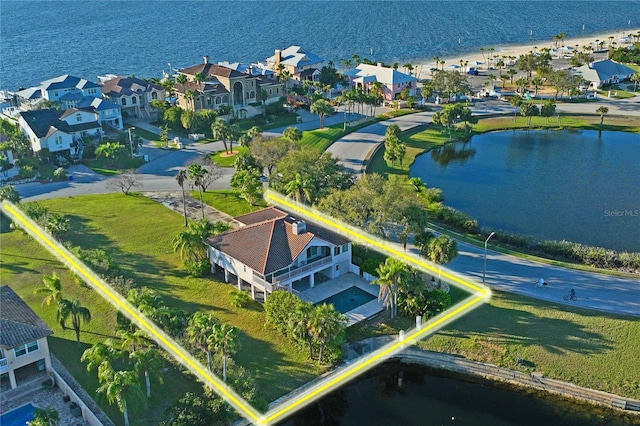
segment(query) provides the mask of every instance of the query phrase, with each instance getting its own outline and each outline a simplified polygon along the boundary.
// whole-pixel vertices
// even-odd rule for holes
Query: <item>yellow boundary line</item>
[[[312,220],[324,224],[355,241],[371,245],[379,251],[407,262],[424,270],[440,274],[456,285],[471,291],[473,295],[430,321],[426,324],[408,331],[403,337],[386,345],[372,353],[336,370],[309,388],[278,404],[262,415],[240,396],[214,375],[209,373],[203,365],[150,320],[124,299],[112,288],[65,248],[53,240],[36,224],[24,215],[11,203],[4,201],[0,207],[12,218],[19,223],[41,244],[79,275],[113,305],[141,328],[147,332],[178,361],[193,372],[200,380],[209,385],[239,413],[249,421],[261,425],[269,425],[282,419],[378,364],[409,345],[428,336],[447,324],[479,306],[490,297],[489,289],[462,279],[445,269],[437,268],[421,259],[393,248],[393,246],[355,228],[325,216],[321,213],[271,191],[267,191],[264,196],[266,200]]]

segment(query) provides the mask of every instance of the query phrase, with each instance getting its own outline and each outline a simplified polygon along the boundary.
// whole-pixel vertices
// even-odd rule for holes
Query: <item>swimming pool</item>
[[[376,297],[369,293],[359,288],[354,286],[317,303],[318,304],[333,304],[338,311],[344,314],[372,300],[376,299]]]
[[[34,420],[34,406],[30,403],[25,405],[3,414],[0,417],[0,424],[3,426],[24,426],[30,421]]]

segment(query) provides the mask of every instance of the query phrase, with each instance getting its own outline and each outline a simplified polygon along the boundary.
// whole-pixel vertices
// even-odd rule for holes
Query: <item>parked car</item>
[[[467,74],[471,75],[475,75],[475,76],[479,75],[479,71],[475,68],[471,67],[473,68],[469,68],[469,71],[468,69]]]

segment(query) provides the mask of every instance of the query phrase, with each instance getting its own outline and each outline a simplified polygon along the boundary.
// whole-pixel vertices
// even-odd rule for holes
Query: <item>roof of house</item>
[[[216,64],[208,63],[201,63],[196,65],[189,67],[181,69],[177,72],[181,73],[194,76],[201,71],[206,77],[221,77],[230,78],[247,76],[248,75],[232,69],[222,66]]]
[[[101,127],[97,121],[79,123],[71,125],[61,119],[79,111],[74,108],[64,111],[53,109],[44,109],[20,112],[19,114],[35,135],[39,138],[48,137],[58,130],[69,133]]]
[[[299,73],[301,77],[311,76],[316,73],[320,73],[319,72],[317,69],[313,68],[308,68]]]
[[[281,51],[281,59],[280,63],[296,67],[318,64],[323,62],[325,60],[311,52],[310,52],[299,46],[290,46]],[[266,59],[267,63],[275,63],[276,59],[275,54]]]
[[[42,92],[40,88],[38,87],[30,87],[32,88],[28,88],[15,92],[15,95],[28,100],[34,99],[38,99],[42,98]]]
[[[357,67],[344,73],[345,76],[353,77],[354,79],[363,78],[363,82],[377,81],[384,84],[397,84],[405,82],[410,82],[417,81],[417,78],[394,69],[376,65],[360,64]],[[375,80],[372,79],[373,76]]]
[[[96,83],[78,77],[67,75],[62,75],[48,80],[42,81],[40,87],[46,91],[60,89],[75,88],[84,90],[91,88],[98,88],[101,86]]]
[[[315,237],[335,245],[340,245],[348,243],[348,239],[336,233],[311,223],[306,222],[306,231],[296,235],[293,230],[293,223],[299,221],[288,213],[273,207],[272,207],[235,218],[246,226],[236,230],[227,232],[217,236],[207,239],[207,244],[243,263],[259,273],[268,274],[279,270],[291,265],[313,239]]]
[[[164,89],[160,86],[138,78],[118,76],[118,77],[105,81],[102,86],[102,93],[107,96],[113,97],[128,96],[138,93],[150,92],[153,90],[157,90],[161,91]]]
[[[625,76],[634,74],[635,70],[623,64],[615,62],[609,59],[605,59],[605,60],[589,63],[575,69],[575,72],[581,74],[587,81],[601,81],[608,80],[613,76]]]
[[[14,348],[50,335],[54,333],[35,312],[8,286],[0,286],[0,347],[4,349]]]
[[[94,97],[89,96],[83,98],[77,105],[78,109],[86,110],[91,112],[115,109],[119,109],[122,107],[115,103],[105,99]]]
[[[192,90],[196,92],[202,93],[206,93],[209,95],[217,95],[230,93],[223,84],[218,81],[207,81],[203,83],[198,83],[190,81],[183,85],[181,84],[175,84],[174,89],[179,93],[185,94],[187,90]]]
[[[230,63],[226,61],[219,61],[218,65],[243,73],[248,74],[255,76],[269,75],[271,76],[276,75],[274,71],[263,66],[259,64],[253,64],[249,65],[243,64],[238,62]]]

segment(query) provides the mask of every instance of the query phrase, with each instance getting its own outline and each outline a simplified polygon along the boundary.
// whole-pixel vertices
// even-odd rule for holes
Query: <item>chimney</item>
[[[205,55],[203,56],[204,64],[209,64],[209,57],[208,55]]]
[[[275,61],[276,67],[282,60],[282,54],[281,50],[277,49],[275,51]]]
[[[306,222],[300,220],[298,221],[294,221],[292,224],[292,229],[294,234],[296,235],[300,235],[306,232]]]
[[[380,62],[378,62],[377,65],[377,67],[383,67],[383,64]]]

